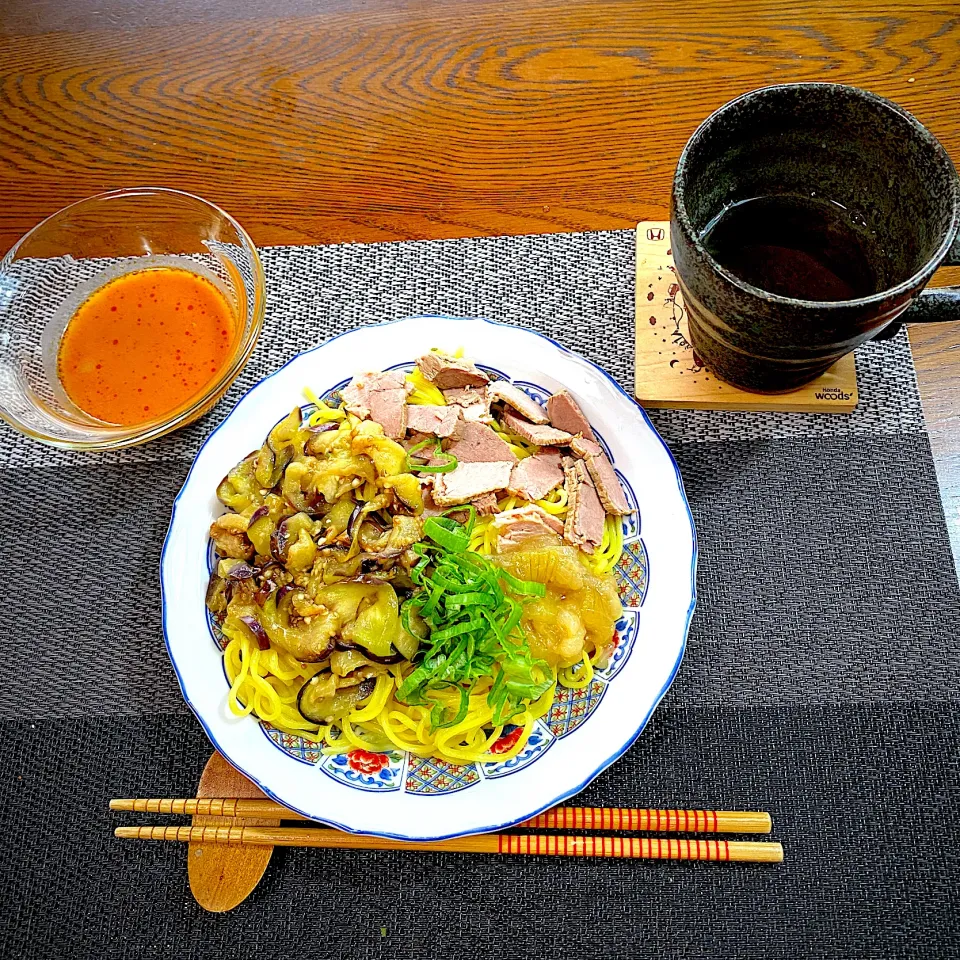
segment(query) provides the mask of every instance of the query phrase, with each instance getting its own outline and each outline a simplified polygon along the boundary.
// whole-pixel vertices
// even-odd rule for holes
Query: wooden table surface
[[[960,6],[928,0],[876,4],[870,0],[696,0],[690,3],[589,0],[0,0],[0,251],[37,221],[69,201],[107,189],[149,182],[194,191],[224,206],[246,226],[258,244],[391,240],[620,228],[666,216],[675,158],[698,123],[715,108],[744,91],[771,82],[815,80],[854,83],[896,100],[922,119],[960,165]],[[910,330],[951,535],[960,543],[960,325],[939,324]],[[940,271],[937,283],[960,282],[960,269]]]

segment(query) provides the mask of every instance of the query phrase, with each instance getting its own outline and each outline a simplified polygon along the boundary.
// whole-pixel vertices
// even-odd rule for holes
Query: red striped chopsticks
[[[546,829],[612,832],[614,836],[576,836],[531,833],[487,834],[436,841],[402,841],[311,827],[245,826],[242,818],[307,819],[268,799],[130,799],[110,801],[111,810],[146,813],[198,815],[237,818],[239,823],[225,826],[117,827],[118,838],[263,846],[300,846],[326,848],[422,850],[488,854],[682,860],[720,862],[782,862],[783,845],[770,841],[643,837],[623,836],[619,834],[646,831],[678,833],[770,833],[771,817],[764,812],[669,809],[557,807],[519,825],[519,830]]]

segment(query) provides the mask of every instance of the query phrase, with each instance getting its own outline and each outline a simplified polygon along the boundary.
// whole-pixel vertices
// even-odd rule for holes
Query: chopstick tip
[[[109,803],[109,809],[115,811],[134,811],[134,799],[111,799]]]

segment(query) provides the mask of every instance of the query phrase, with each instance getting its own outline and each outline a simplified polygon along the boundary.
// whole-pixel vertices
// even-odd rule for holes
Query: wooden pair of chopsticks
[[[116,827],[115,836],[126,839],[210,842],[230,845],[291,846],[346,849],[415,850],[473,853],[750,862],[782,862],[783,846],[777,842],[611,836],[567,836],[552,834],[487,834],[436,841],[403,841],[318,828],[245,826],[143,827]],[[770,833],[772,821],[767,813],[753,812],[617,808],[559,807],[519,824],[518,829],[566,829],[629,832],[648,831],[714,833]],[[272,801],[255,799],[112,799],[111,810],[145,813],[304,820],[308,819]]]

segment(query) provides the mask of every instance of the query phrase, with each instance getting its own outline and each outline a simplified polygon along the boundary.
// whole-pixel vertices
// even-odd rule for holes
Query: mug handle
[[[879,340],[891,339],[898,331],[903,323],[922,323],[960,320],[960,287],[925,288],[900,317],[881,331],[874,339]],[[948,253],[940,265],[945,266],[960,266],[960,233],[958,233]]]

